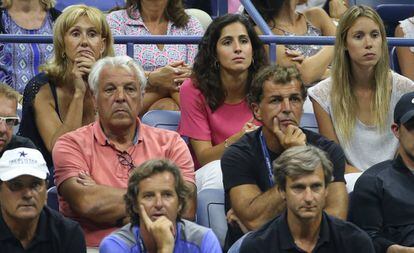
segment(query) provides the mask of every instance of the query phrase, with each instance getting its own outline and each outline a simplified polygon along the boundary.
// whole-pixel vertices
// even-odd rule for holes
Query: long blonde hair
[[[39,68],[40,70],[46,72],[51,79],[64,81],[69,71],[67,68],[68,64],[68,60],[66,56],[64,38],[67,31],[74,26],[78,19],[84,16],[88,17],[90,21],[105,40],[105,48],[102,57],[114,55],[113,46],[113,39],[111,31],[104,15],[101,11],[96,8],[80,4],[82,5],[73,5],[69,7],[59,16],[54,25],[53,37],[54,51],[53,59]]]
[[[331,105],[332,105],[335,128],[337,135],[344,136],[344,141],[349,141],[352,136],[352,131],[355,125],[358,108],[358,103],[351,82],[352,78],[351,61],[349,54],[346,48],[346,40],[348,31],[359,17],[366,17],[374,21],[379,27],[382,39],[381,50],[381,56],[374,68],[375,87],[373,101],[372,99],[370,107],[374,114],[374,124],[379,127],[380,132],[386,129],[390,100],[391,88],[388,83],[390,74],[388,49],[384,25],[380,17],[372,8],[362,5],[360,6],[353,6],[346,11],[339,22],[336,32],[335,53],[332,68],[332,76]]]

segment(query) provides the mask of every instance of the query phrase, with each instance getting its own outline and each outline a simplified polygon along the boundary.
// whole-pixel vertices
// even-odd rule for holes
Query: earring
[[[219,70],[220,69],[220,65],[218,61],[216,60],[214,63],[214,65],[215,69]]]

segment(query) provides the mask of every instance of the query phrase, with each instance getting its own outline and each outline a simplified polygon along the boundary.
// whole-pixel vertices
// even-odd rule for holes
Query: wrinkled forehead
[[[0,116],[16,116],[17,112],[17,100],[14,98],[8,97],[3,94],[0,94]]]
[[[102,87],[109,84],[118,85],[133,84],[137,87],[140,88],[140,84],[139,79],[137,75],[131,66],[125,65],[111,66],[113,65],[107,65],[103,67],[99,77],[99,87]]]
[[[296,79],[292,79],[292,80],[285,82],[279,82],[271,80],[266,80],[263,85],[263,96],[265,97],[277,95],[284,96],[288,97],[295,94],[301,94],[301,83]]]

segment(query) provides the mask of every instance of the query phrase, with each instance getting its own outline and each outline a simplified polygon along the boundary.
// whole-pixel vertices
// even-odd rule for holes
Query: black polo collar
[[[47,222],[47,218],[45,213],[45,209],[44,207],[42,211],[41,211],[35,236],[27,249],[29,249],[39,243],[49,241],[50,239],[48,235]],[[0,231],[2,231],[0,234],[0,241],[14,240],[18,241],[17,240],[11,232],[9,228],[5,222],[2,216],[2,212],[0,210]]]
[[[294,240],[289,229],[287,221],[287,212],[285,212],[281,215],[280,224],[280,228],[278,236],[279,238],[281,248],[285,250],[294,249],[298,250],[300,252],[305,252],[297,246],[294,242]],[[327,217],[325,212],[322,213],[322,217],[321,228],[319,234],[319,238],[315,247],[313,251],[314,251],[324,244],[329,242],[330,238],[329,226],[328,224]]]

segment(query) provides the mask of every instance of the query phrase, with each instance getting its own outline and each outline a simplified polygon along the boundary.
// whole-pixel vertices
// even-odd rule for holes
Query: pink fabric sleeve
[[[57,187],[66,180],[72,177],[77,177],[81,171],[90,174],[90,169],[87,164],[78,143],[74,140],[70,133],[64,135],[59,138],[54,147],[52,152],[54,164],[54,175],[55,183]]]
[[[204,97],[198,89],[192,83],[191,79],[186,79],[180,89],[180,98],[181,116],[178,131],[182,136],[186,136],[194,139],[206,141],[211,140],[211,132],[208,121],[209,108],[207,106]]]
[[[186,143],[184,141],[178,134],[175,134],[173,139],[171,141],[171,148],[169,149],[169,153],[167,154],[167,158],[175,163],[181,170],[182,175],[184,180],[191,183],[195,184],[195,180],[194,165],[191,155]]]

